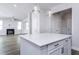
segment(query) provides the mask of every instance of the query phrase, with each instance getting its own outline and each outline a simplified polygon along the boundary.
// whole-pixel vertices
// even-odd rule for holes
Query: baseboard
[[[73,50],[79,51],[79,48],[75,47],[72,47]]]

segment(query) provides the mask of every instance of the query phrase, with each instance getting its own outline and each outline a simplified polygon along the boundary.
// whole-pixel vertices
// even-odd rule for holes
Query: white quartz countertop
[[[22,36],[22,38],[31,42],[39,46],[43,46],[57,41],[62,40],[66,38],[71,37],[71,35],[58,34],[52,33],[40,33],[42,34],[37,34],[25,35],[20,35],[21,38]]]

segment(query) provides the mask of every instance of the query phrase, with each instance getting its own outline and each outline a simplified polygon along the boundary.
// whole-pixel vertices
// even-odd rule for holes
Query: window
[[[3,25],[3,21],[1,19],[0,21],[0,30],[2,30]]]
[[[26,22],[26,30],[29,30],[29,24],[30,23]]]
[[[20,30],[21,30],[21,22],[18,22],[18,26],[17,29]]]

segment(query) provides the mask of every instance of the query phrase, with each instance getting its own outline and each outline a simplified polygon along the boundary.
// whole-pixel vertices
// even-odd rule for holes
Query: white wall
[[[22,29],[21,33],[24,34],[28,33],[29,31],[30,30],[26,29],[26,22],[28,22],[28,18],[25,18],[22,22]]]
[[[31,28],[32,33],[43,33],[50,32],[49,25],[50,20],[47,13],[45,11],[41,10],[39,10],[41,11],[35,14],[36,13],[32,12],[31,21],[32,19],[32,25],[31,23],[32,26],[32,30]]]
[[[33,13],[32,11],[32,34],[39,33],[40,33],[40,13],[38,11],[34,11]]]
[[[22,29],[20,30],[17,29],[17,22],[19,21],[16,21],[12,18],[4,18],[6,17],[0,19],[1,20],[3,21],[3,28],[4,29],[0,30],[0,35],[6,35],[6,29],[15,29],[15,34],[23,34],[28,32],[26,30],[25,32],[26,25],[25,27],[25,22],[22,22]]]
[[[16,29],[16,22],[14,21],[10,18],[1,18],[1,19],[3,22],[3,28],[4,29],[0,30],[0,35],[6,35],[6,29]]]
[[[50,22],[48,14],[46,12],[42,11],[40,14],[40,31],[41,33],[50,32],[49,26],[49,22]]]
[[[73,49],[75,49],[79,51],[79,4],[74,4],[72,10],[72,43]]]

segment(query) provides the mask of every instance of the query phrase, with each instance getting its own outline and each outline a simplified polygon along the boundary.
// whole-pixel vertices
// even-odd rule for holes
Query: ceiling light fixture
[[[13,6],[16,7],[18,5],[14,4]]]
[[[49,11],[48,12],[49,16],[51,16],[52,12],[51,10]]]
[[[36,6],[34,6],[34,11],[39,11],[39,8]]]
[[[36,6],[34,6],[34,10],[37,11],[38,9],[38,7]]]

